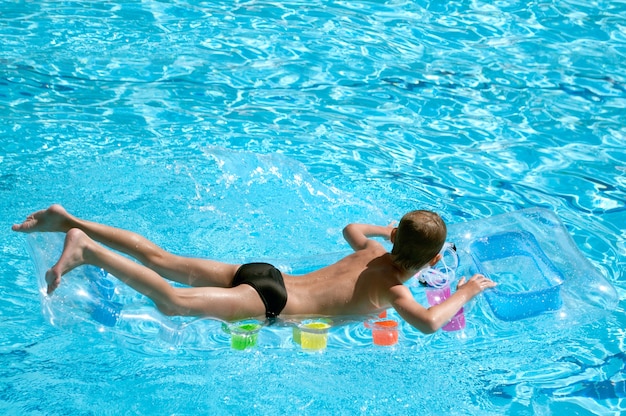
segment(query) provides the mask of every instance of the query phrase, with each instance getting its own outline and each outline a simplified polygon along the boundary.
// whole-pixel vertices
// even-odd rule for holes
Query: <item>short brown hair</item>
[[[394,255],[394,262],[406,270],[411,270],[418,269],[425,265],[437,255],[441,250],[445,242],[447,233],[447,228],[442,218],[435,212],[423,210],[415,210],[404,215],[399,223],[391,253]]]

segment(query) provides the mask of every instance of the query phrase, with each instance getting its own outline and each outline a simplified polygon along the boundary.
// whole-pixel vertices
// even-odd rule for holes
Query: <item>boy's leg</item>
[[[169,253],[147,239],[133,232],[108,226],[74,217],[59,205],[53,205],[46,210],[39,211],[31,215],[21,224],[12,226],[13,231],[26,232],[42,232],[46,231],[61,232],[67,232],[74,227],[83,231],[92,239],[133,257],[162,276],[174,281],[194,286],[207,286],[230,287],[234,276],[239,266],[205,259],[183,257]]]
[[[174,288],[156,272],[98,244],[79,229],[72,229],[67,232],[62,255],[59,260],[46,274],[48,285],[48,293],[54,291],[60,283],[63,275],[83,264],[91,264],[102,268],[141,293],[153,300],[160,311],[167,315],[208,316],[227,320],[231,320],[262,316],[265,312],[265,307],[257,292],[250,285],[241,285],[234,288],[217,288],[213,287],[191,288]]]

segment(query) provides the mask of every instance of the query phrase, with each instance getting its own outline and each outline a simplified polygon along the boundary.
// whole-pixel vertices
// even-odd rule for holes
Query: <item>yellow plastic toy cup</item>
[[[330,327],[329,323],[321,322],[310,322],[308,323],[304,323],[299,326],[300,338],[300,344],[304,350],[318,350],[325,349],[327,346],[328,331]]]
[[[301,345],[301,327],[306,324],[313,323],[325,323],[332,327],[333,321],[328,318],[318,318],[320,319],[302,321],[299,325],[292,326],[292,334],[293,340],[297,345]]]
[[[249,323],[242,323],[234,324],[229,327],[229,331],[231,335],[231,348],[235,350],[243,350],[257,346],[258,338],[258,334],[262,326],[258,323]]]

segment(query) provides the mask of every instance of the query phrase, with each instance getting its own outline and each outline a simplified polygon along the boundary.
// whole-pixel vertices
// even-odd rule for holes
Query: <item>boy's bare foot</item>
[[[50,269],[46,272],[45,279],[48,284],[47,293],[50,294],[61,284],[61,277],[75,268],[85,263],[84,253],[90,240],[85,233],[78,229],[70,229],[66,235],[63,251],[57,263]]]
[[[28,233],[35,232],[67,232],[71,227],[70,214],[60,205],[53,205],[48,208],[49,209],[38,211],[28,216],[26,220],[21,224],[16,224],[11,227],[13,231]]]

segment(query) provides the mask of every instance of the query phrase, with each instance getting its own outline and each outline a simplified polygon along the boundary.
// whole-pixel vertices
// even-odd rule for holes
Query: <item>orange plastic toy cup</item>
[[[398,341],[398,323],[394,320],[384,320],[380,321],[376,321],[371,324],[372,333],[373,341],[375,345],[384,346],[390,346],[395,345]]]

